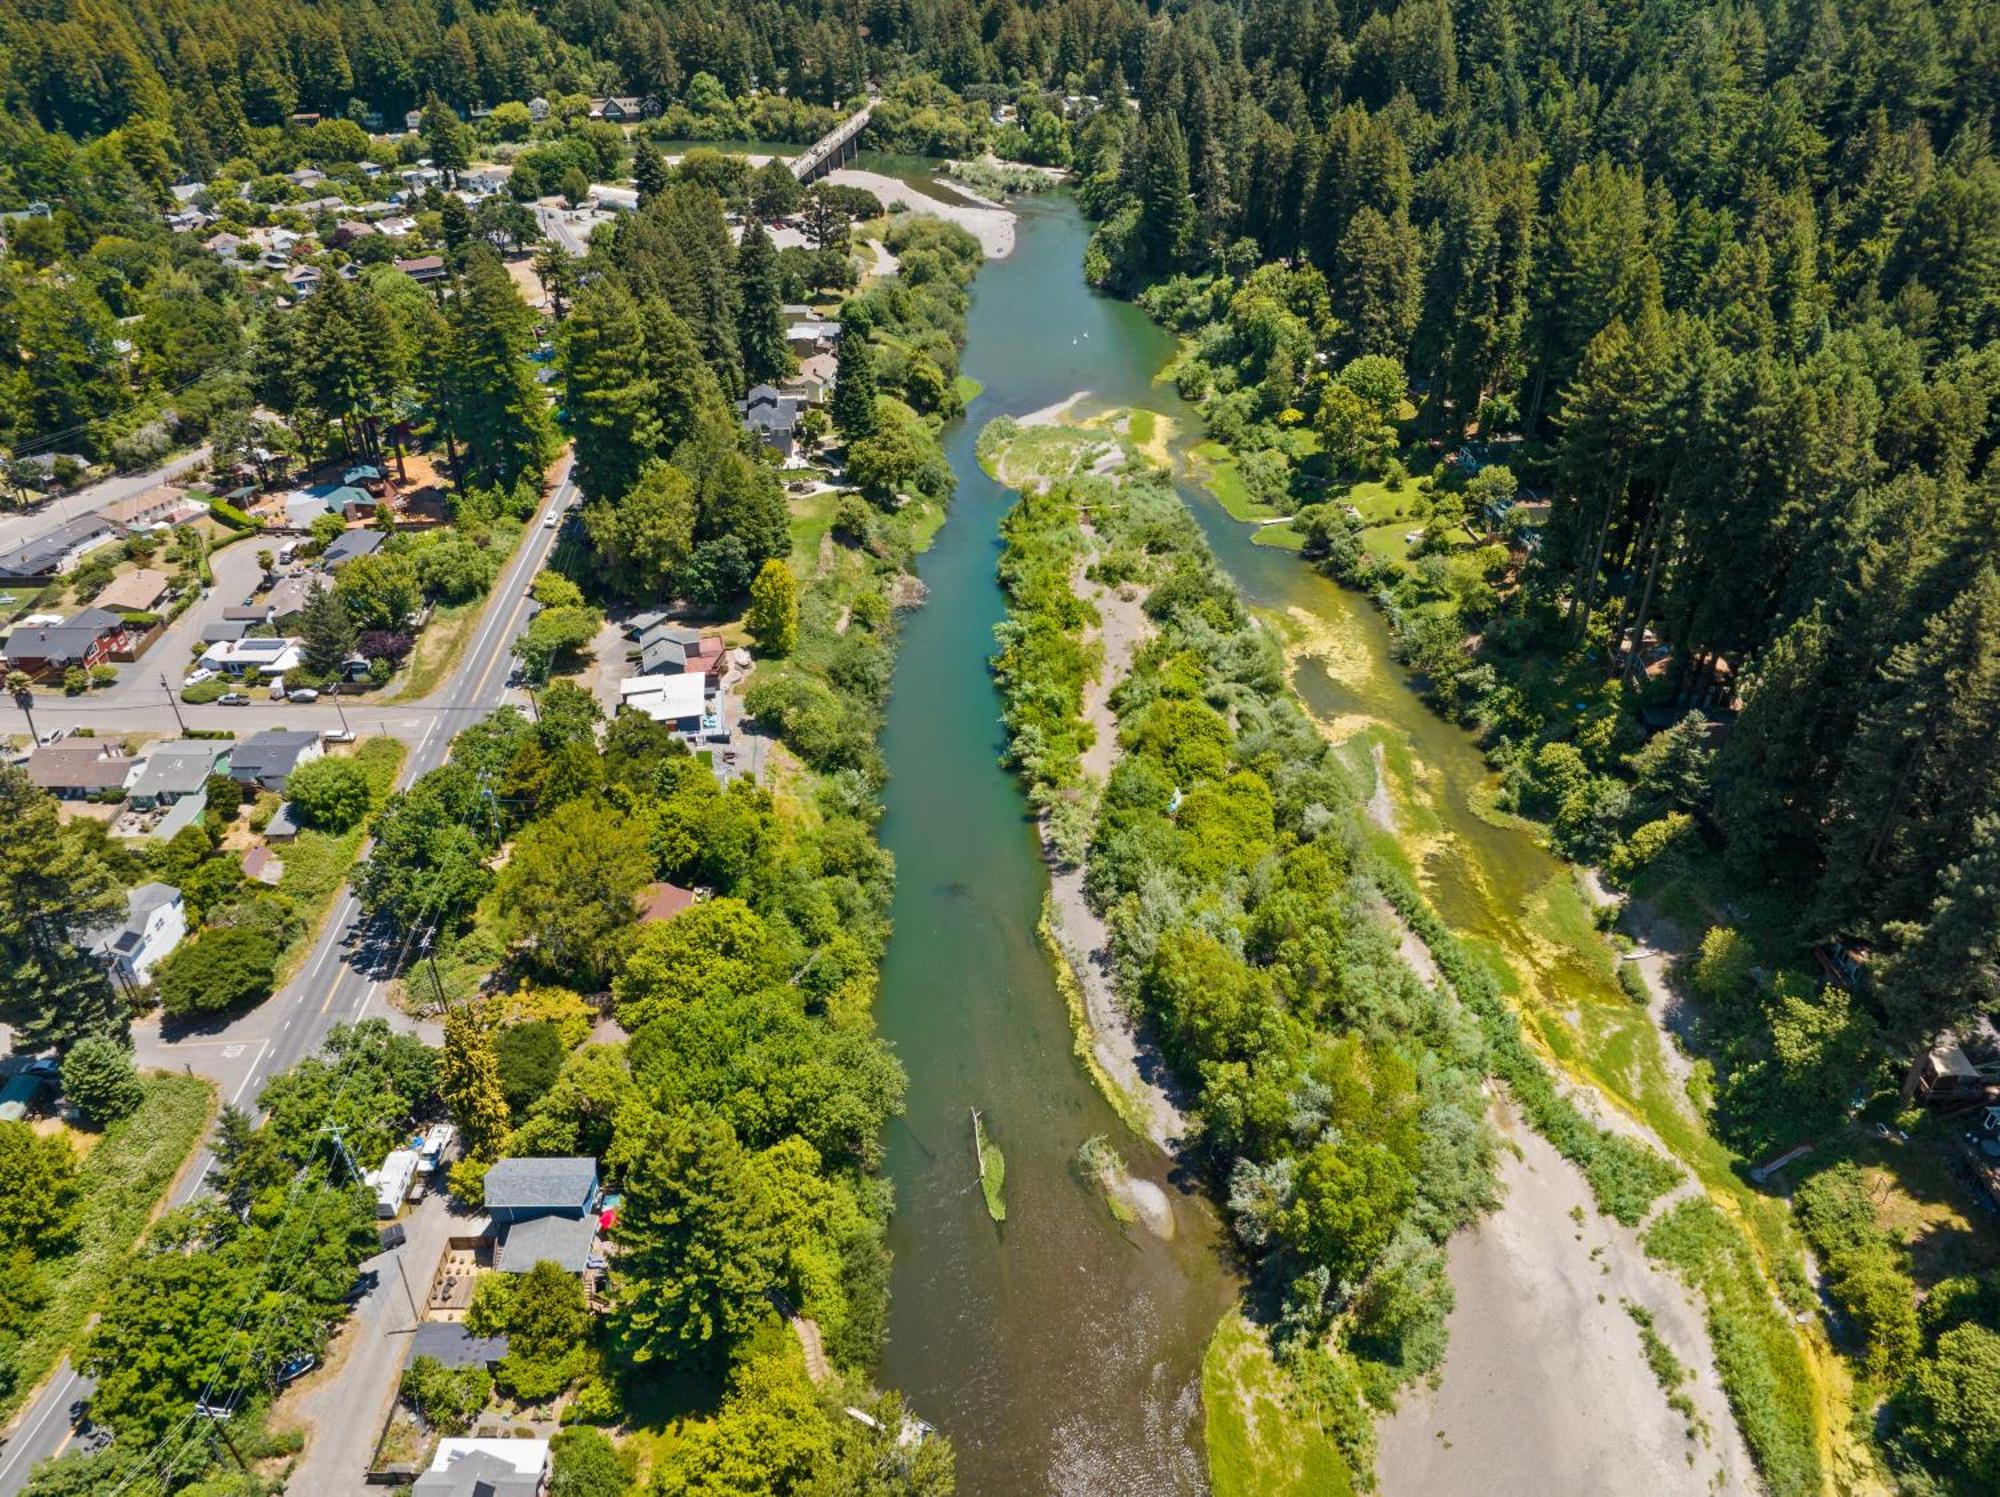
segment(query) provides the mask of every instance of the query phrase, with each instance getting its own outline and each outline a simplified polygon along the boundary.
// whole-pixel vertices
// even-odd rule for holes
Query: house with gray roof
[[[66,575],[90,552],[119,538],[121,532],[117,526],[99,515],[91,514],[69,520],[5,552],[0,552],[0,580],[27,581]]]
[[[122,788],[133,773],[137,761],[124,754],[120,743],[88,738],[75,738],[35,749],[25,767],[31,782],[57,799],[76,800]]]
[[[235,745],[228,772],[237,782],[280,793],[291,773],[301,765],[322,758],[324,750],[320,736],[316,731],[267,729]]]
[[[449,1368],[477,1367],[490,1369],[507,1355],[509,1344],[506,1334],[481,1337],[471,1334],[462,1322],[438,1321],[423,1321],[416,1326],[411,1339],[410,1360],[427,1355]]]
[[[566,1272],[581,1275],[590,1264],[598,1224],[593,1214],[577,1218],[558,1215],[547,1215],[511,1223],[504,1228],[495,1261],[499,1271],[516,1274],[530,1272],[540,1261],[554,1262]]]
[[[334,570],[359,557],[371,555],[379,549],[387,538],[382,531],[369,528],[345,531],[328,546],[322,557],[323,564],[329,571]]]
[[[103,928],[89,938],[91,951],[107,966],[116,981],[128,989],[141,987],[150,981],[154,969],[180,944],[188,928],[180,889],[157,881],[142,884],[126,893],[127,914],[120,924]]]
[[[180,739],[156,743],[140,758],[138,771],[129,783],[128,792],[136,809],[142,810],[173,805],[185,797],[201,793],[210,774],[229,774],[233,745],[225,740]]]
[[[540,1497],[549,1467],[549,1443],[545,1440],[514,1437],[477,1439],[449,1438],[440,1441],[430,1466],[410,1488],[414,1497]]]
[[[484,1190],[485,1209],[496,1225],[507,1225],[546,1216],[586,1217],[596,1200],[598,1180],[597,1160],[587,1156],[505,1158],[493,1164],[487,1172]]]
[[[760,384],[749,391],[746,399],[736,404],[744,428],[756,435],[760,442],[789,460],[796,451],[796,427],[802,408],[802,402],[781,392],[769,384]]]

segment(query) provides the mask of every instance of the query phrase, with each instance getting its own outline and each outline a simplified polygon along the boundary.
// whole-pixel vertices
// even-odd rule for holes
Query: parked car
[[[322,743],[328,745],[353,743],[356,736],[352,729],[326,729],[321,734]]]
[[[308,703],[318,700],[319,693],[316,689],[308,688],[299,688],[289,691],[286,695],[286,699],[291,702]]]
[[[223,705],[235,706],[248,705],[252,699],[247,693],[236,691],[231,691],[225,693],[217,699],[218,704]]]
[[[213,669],[201,666],[184,678],[184,688],[193,687],[202,683],[216,678],[218,673]]]

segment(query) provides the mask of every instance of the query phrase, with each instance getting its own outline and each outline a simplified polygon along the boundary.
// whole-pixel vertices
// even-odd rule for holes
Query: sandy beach
[[[1503,1205],[1451,1243],[1448,1260],[1457,1303],[1448,1320],[1449,1345],[1439,1387],[1410,1389],[1398,1410],[1379,1427],[1377,1472],[1383,1497],[1691,1497],[1762,1490],[1719,1387],[1700,1311],[1684,1287],[1648,1262],[1634,1232],[1598,1215],[1583,1177],[1504,1105],[1494,1108],[1494,1122],[1512,1146],[1499,1155]],[[1691,1373],[1680,1389],[1690,1396],[1703,1428],[1694,1440],[1649,1368],[1627,1301],[1651,1311],[1656,1331]]]

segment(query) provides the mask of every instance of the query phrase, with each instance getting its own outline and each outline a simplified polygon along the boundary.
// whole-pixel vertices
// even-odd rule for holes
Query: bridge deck
[[[789,163],[795,179],[802,183],[808,183],[824,173],[867,124],[872,106],[865,106],[825,135],[805,153]]]

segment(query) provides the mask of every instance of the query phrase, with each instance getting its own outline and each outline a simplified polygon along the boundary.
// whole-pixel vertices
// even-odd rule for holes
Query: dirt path
[[[1501,1103],[1492,1118],[1509,1145],[1500,1156],[1499,1180],[1507,1196],[1497,1211],[1453,1240],[1448,1255],[1457,1304],[1448,1319],[1449,1350],[1436,1389],[1415,1389],[1379,1428],[1378,1476],[1383,1497],[1475,1497],[1535,1493],[1542,1497],[1699,1497],[1712,1493],[1756,1493],[1760,1488],[1716,1376],[1700,1309],[1684,1287],[1648,1262],[1636,1234],[1599,1215],[1581,1175]],[[1656,1332],[1690,1373],[1679,1389],[1693,1402],[1696,1436],[1651,1371],[1628,1302],[1651,1312]]]
[[[1153,1141],[1171,1152],[1188,1133],[1184,1100],[1163,1058],[1144,1037],[1113,986],[1109,928],[1084,895],[1084,869],[1058,867],[1051,856],[1051,924],[1082,993],[1088,1042],[1097,1065],[1137,1115],[1134,1120]],[[1118,757],[1117,720],[1109,698],[1129,672],[1136,652],[1152,632],[1136,589],[1108,590],[1086,576],[1090,552],[1079,560],[1072,587],[1098,610],[1100,622],[1092,635],[1102,650],[1097,670],[1084,686],[1082,712],[1095,737],[1082,756],[1082,770],[1093,797],[1108,777]],[[1086,518],[1081,526],[1094,551],[1096,537]]]

